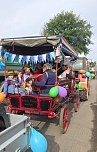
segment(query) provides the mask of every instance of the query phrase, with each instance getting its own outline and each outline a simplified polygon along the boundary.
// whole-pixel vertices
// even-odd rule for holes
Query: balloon
[[[60,97],[66,97],[67,95],[67,91],[64,87],[58,86],[58,92]]]
[[[80,70],[79,72],[82,74],[86,73],[85,72],[85,70]]]
[[[56,97],[58,94],[58,87],[56,86],[54,87],[52,87],[49,92],[50,97]]]
[[[90,72],[86,72],[86,76],[89,77],[91,76]]]
[[[76,84],[76,88],[78,89],[79,88],[79,84]]]
[[[30,141],[30,147],[33,152],[46,152],[47,150],[47,141],[45,137],[40,133],[33,128],[31,128]]]
[[[0,95],[0,102],[3,102],[5,98],[4,93],[5,92],[1,92]]]
[[[79,83],[78,88],[78,89],[82,89],[82,84]]]
[[[94,76],[94,74],[92,72],[91,75],[92,79]]]

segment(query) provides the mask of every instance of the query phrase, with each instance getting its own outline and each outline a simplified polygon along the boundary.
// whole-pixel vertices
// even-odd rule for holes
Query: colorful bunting
[[[14,62],[18,62],[19,56],[20,55],[16,55],[14,59]]]
[[[3,58],[5,53],[5,52],[2,48],[1,51],[1,53],[0,53]]]
[[[38,59],[38,55],[36,55],[34,59],[34,63],[37,63]]]
[[[33,63],[35,58],[36,57],[32,56],[30,58],[30,62]]]
[[[8,62],[12,62],[12,54],[10,53],[9,52],[7,60]]]
[[[8,59],[10,55],[8,52],[5,52],[3,56],[4,58],[4,59],[8,60]]]
[[[42,55],[38,55],[38,62],[41,63],[42,61]]]
[[[30,60],[30,56],[27,56],[26,59],[27,64]]]
[[[19,56],[18,62],[21,63],[23,57],[24,56],[20,55]]]
[[[45,61],[46,63],[46,54],[43,54],[42,57],[43,61],[42,59],[43,63]]]
[[[11,61],[14,62],[15,56],[17,55],[13,54],[12,53]]]
[[[4,63],[0,61],[0,70],[4,69]]]
[[[33,63],[36,64],[37,62],[41,63],[50,62],[54,60],[55,60],[55,52],[51,52],[47,54],[38,55],[34,56],[24,56],[20,55],[12,54],[8,52],[6,52],[3,50],[1,50],[0,53],[1,56],[5,58],[7,62],[17,62],[21,63],[21,61],[23,65],[26,61],[28,63],[29,61],[32,65]]]

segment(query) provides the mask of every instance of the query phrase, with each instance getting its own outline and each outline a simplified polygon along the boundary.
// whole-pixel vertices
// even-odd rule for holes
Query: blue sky
[[[97,21],[96,17],[97,11],[97,1],[95,0],[0,0],[0,38],[13,37],[25,36],[29,36],[40,35],[42,31],[42,29],[45,23],[55,16],[56,14],[61,12],[64,11],[72,11],[77,14],[75,15],[80,15],[80,17],[88,22],[93,26],[92,30],[93,34],[91,41],[95,44],[88,47],[92,50],[88,56],[89,59],[96,60],[97,62],[97,50],[96,52],[97,44]]]

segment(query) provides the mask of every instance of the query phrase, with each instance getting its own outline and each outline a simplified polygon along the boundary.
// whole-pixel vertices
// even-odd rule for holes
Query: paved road
[[[48,143],[48,152],[97,152],[97,80],[92,80],[91,83],[91,93],[89,97],[89,100],[85,102],[81,102],[79,111],[76,114],[72,108],[72,110],[71,112],[72,116],[70,120],[70,124],[66,134],[62,134],[60,133],[60,129],[58,125],[57,121],[47,119],[46,117],[38,117],[36,116],[32,118],[34,127],[45,135],[47,139]]]

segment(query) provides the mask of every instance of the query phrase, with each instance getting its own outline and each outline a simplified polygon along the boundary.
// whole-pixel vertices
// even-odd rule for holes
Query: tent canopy
[[[63,51],[64,55],[69,56],[73,56],[71,57],[77,58],[77,54],[74,50],[63,37],[57,36],[51,36],[47,37],[43,36],[36,36],[32,37],[27,37],[13,38],[9,38],[1,39],[0,44],[5,51],[15,54],[20,55],[31,55],[29,56],[38,55],[45,54],[51,52],[53,52],[58,45],[60,45],[62,49],[62,53]]]

